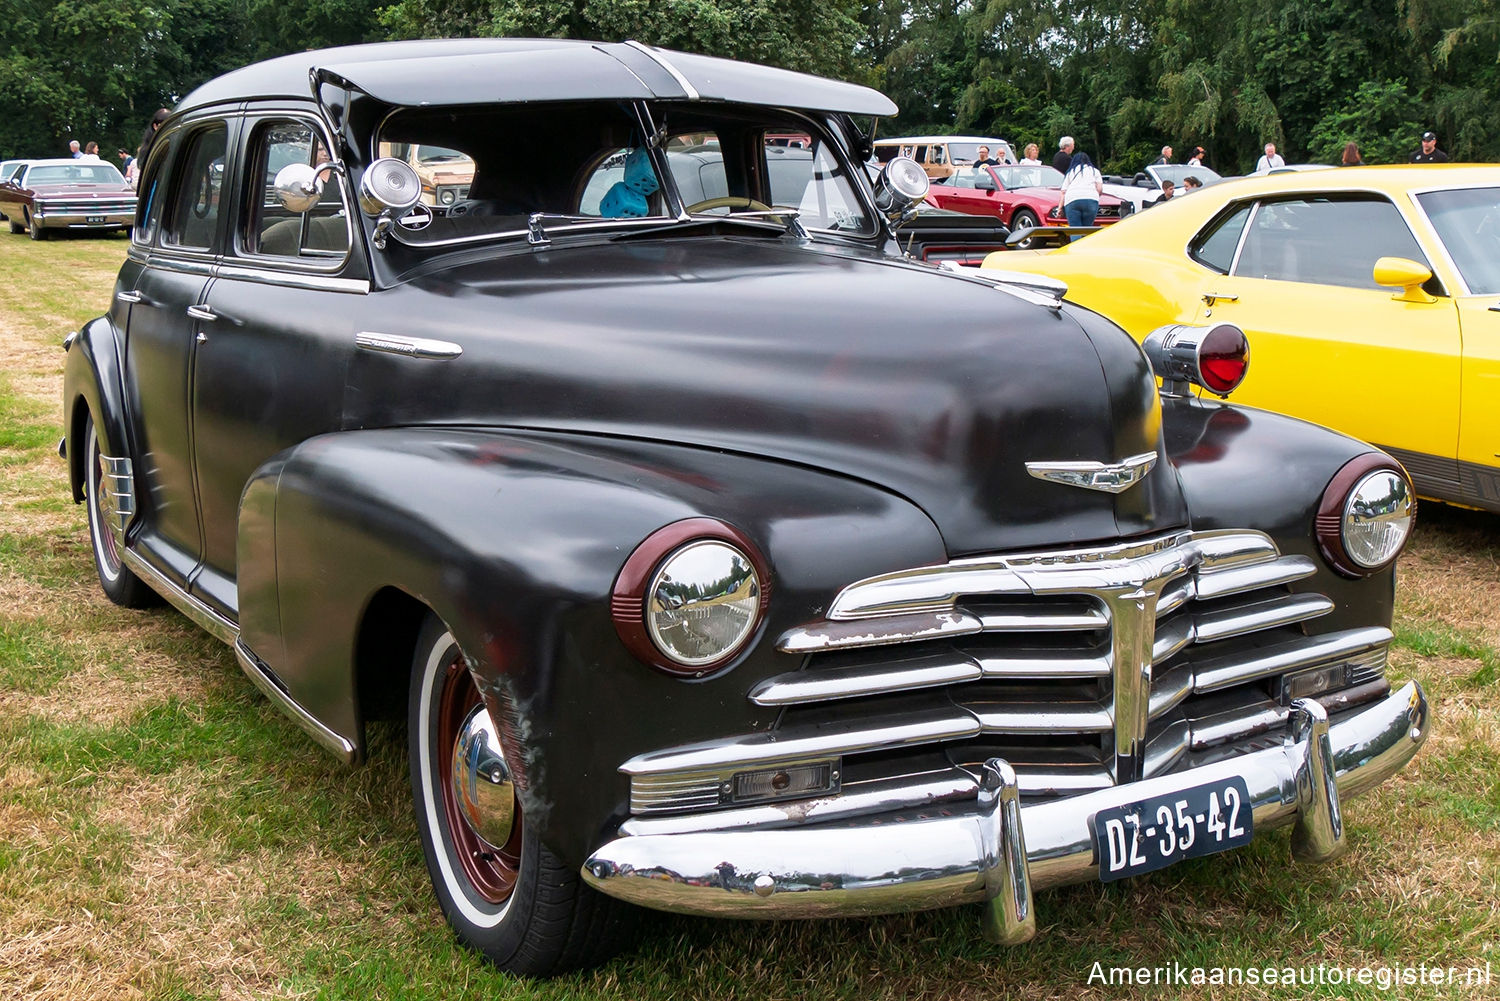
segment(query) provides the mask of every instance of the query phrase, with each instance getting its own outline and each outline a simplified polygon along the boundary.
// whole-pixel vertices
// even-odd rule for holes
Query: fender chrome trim
[[[354,764],[357,757],[356,747],[353,743],[318,720],[292,699],[272,670],[261,661],[242,640],[237,638],[233,644],[235,656],[243,672],[274,705],[306,731],[316,742],[346,765]]]

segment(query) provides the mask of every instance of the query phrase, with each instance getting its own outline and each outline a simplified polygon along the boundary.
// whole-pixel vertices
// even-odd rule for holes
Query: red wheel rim
[[[438,709],[436,783],[441,790],[444,811],[456,861],[476,893],[486,902],[496,905],[504,904],[514,891],[520,868],[523,819],[519,802],[515,807],[515,819],[509,839],[504,846],[492,846],[475,833],[461,811],[451,782],[456,740],[460,726],[481,700],[462,656],[456,649],[444,671]]]

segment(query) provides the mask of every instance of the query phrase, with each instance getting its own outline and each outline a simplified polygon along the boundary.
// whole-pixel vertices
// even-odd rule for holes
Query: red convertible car
[[[949,177],[933,180],[927,200],[938,207],[976,215],[994,215],[1013,230],[1024,227],[1063,226],[1067,224],[1061,205],[1062,174],[1049,165],[1002,165],[996,166],[962,168]],[[1130,211],[1116,196],[1101,195],[1097,223],[1101,225],[1115,222]]]
[[[123,229],[128,235],[134,223],[137,196],[114,165],[96,160],[64,159],[44,159],[27,162],[0,184],[0,210],[8,220],[13,235],[29,230],[32,240],[43,240],[53,229],[100,230],[109,231]]]

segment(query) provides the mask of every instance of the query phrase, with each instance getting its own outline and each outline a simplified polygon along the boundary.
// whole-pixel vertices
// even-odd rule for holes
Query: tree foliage
[[[379,38],[522,35],[639,41],[858,80],[890,93],[904,111],[880,132],[974,132],[1054,149],[1059,135],[1070,134],[1109,171],[1134,171],[1170,144],[1181,159],[1194,144],[1206,147],[1210,164],[1229,174],[1249,169],[1264,142],[1275,141],[1289,160],[1336,161],[1345,141],[1358,142],[1370,163],[1406,159],[1428,127],[1455,159],[1500,160],[1500,0],[761,0],[8,0],[0,25],[0,91],[7,97],[7,114],[0,117],[0,156],[62,154],[69,138],[97,139],[105,149],[134,146],[149,115],[218,73],[280,53]]]

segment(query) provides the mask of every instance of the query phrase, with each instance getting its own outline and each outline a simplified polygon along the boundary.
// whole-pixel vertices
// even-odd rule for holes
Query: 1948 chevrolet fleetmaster
[[[1398,771],[1427,736],[1427,708],[1419,686],[1386,681],[1395,562],[1415,513],[1407,475],[1383,452],[1312,425],[1219,402],[1246,372],[1249,345],[1233,326],[1163,328],[1142,347],[1045,278],[947,270],[914,259],[892,231],[927,183],[916,163],[896,159],[870,182],[870,140],[856,121],[896,112],[884,96],[860,86],[631,44],[472,39],[363,46],[286,56],[231,73],[192,92],[164,125],[142,176],[137,224],[109,312],[67,339],[64,450],[105,593],[125,606],[162,596],[229,645],[257,687],[342,761],[363,759],[366,721],[407,717],[415,811],[438,902],[462,939],[511,971],[540,975],[601,960],[635,904],[691,914],[777,918],[873,913],[983,902],[990,937],[1016,943],[1034,934],[1033,890],[1073,881],[1118,879],[1245,843],[1258,831],[1294,823],[1293,854],[1322,861],[1344,847],[1341,803]],[[468,195],[435,214],[403,154],[414,145],[450,148],[476,165]],[[788,133],[811,138],[806,152],[767,144]]]

